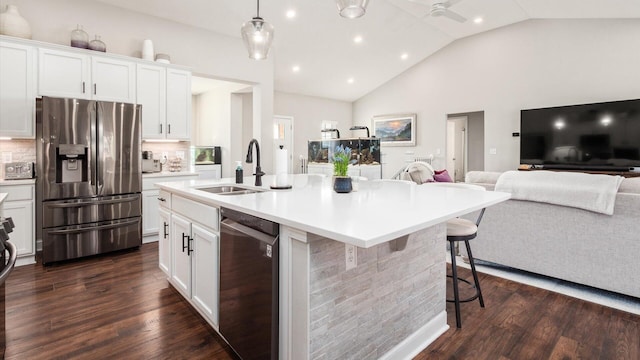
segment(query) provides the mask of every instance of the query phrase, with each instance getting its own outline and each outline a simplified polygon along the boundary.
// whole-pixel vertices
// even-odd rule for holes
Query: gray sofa
[[[529,201],[509,200],[487,209],[480,225],[477,238],[471,242],[474,258],[544,275],[640,298],[640,177],[624,179],[616,196],[614,214],[610,216],[570,207]],[[466,182],[481,185],[492,191],[500,173],[474,171],[467,174]],[[473,213],[468,219],[476,219]]]

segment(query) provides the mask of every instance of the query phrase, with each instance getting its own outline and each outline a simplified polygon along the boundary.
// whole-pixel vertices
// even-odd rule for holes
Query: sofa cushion
[[[474,171],[469,171],[466,175],[465,182],[470,183],[493,184],[495,184],[502,173],[502,172],[475,171]]]
[[[622,182],[619,188],[618,192],[621,193],[629,193],[640,194],[640,177],[636,177],[634,178],[625,178]]]

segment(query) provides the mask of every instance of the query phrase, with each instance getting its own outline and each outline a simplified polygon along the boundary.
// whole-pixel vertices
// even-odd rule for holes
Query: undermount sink
[[[261,189],[249,188],[240,186],[232,185],[220,185],[222,186],[217,186],[205,188],[199,188],[198,190],[220,195],[236,195],[256,193],[266,191]]]

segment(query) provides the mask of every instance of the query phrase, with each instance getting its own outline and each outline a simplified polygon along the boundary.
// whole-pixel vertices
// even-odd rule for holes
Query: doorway
[[[467,155],[467,126],[468,118],[465,116],[461,116],[457,117],[451,117],[447,119],[447,145],[446,168],[454,182],[463,182],[466,173]]]
[[[273,121],[273,159],[278,159],[277,151],[281,146],[287,150],[287,162],[286,167],[288,175],[293,173],[293,161],[292,159],[294,150],[293,147],[293,117],[287,116],[275,115]],[[277,169],[278,165],[274,161],[274,169]]]
[[[464,113],[449,114],[447,120],[446,162],[446,168],[453,180],[457,182],[463,182],[468,171],[484,171],[484,112],[482,111]]]

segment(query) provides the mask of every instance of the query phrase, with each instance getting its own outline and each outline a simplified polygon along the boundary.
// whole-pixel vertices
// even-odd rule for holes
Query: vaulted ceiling
[[[358,99],[457,39],[529,19],[640,18],[640,0],[462,0],[449,8],[468,19],[462,24],[445,17],[428,16],[432,0],[370,0],[366,15],[361,18],[350,20],[338,16],[334,0],[263,0],[260,5],[260,16],[275,26],[274,44],[269,56],[275,59],[275,90],[349,101]],[[240,26],[256,15],[256,0],[96,0],[107,4],[236,37],[240,40]],[[295,10],[295,17],[286,17],[289,10]],[[473,21],[478,17],[483,19],[479,24]],[[361,42],[353,41],[360,36]]]

